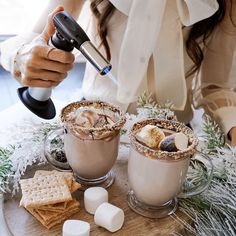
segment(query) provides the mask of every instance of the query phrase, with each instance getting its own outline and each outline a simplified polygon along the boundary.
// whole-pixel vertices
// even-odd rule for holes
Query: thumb
[[[48,15],[48,17],[46,25],[41,35],[41,36],[45,41],[47,44],[49,40],[52,35],[53,35],[55,31],[54,22],[53,24],[53,19],[54,15],[58,13],[59,12],[64,10],[64,7],[62,6],[58,6],[55,10]]]

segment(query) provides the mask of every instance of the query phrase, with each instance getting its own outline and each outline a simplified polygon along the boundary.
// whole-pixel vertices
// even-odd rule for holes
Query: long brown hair
[[[108,23],[113,14],[114,10],[115,12],[115,7],[107,0],[92,0],[90,6],[93,13],[97,19],[98,21],[97,25],[98,33],[100,37],[101,41],[101,45],[104,46],[107,58],[110,62],[111,56],[109,45],[107,39]],[[100,11],[99,12],[98,7],[101,4],[103,4],[102,9],[102,11]]]
[[[186,77],[194,73],[199,69],[202,62],[204,58],[203,52],[200,46],[202,42],[206,47],[206,40],[211,34],[215,28],[224,18],[228,7],[230,10],[230,17],[232,22],[232,8],[233,0],[217,0],[218,4],[219,4],[219,8],[215,14],[208,18],[194,24],[191,29],[188,37],[186,43],[186,49],[189,56],[192,60],[194,62],[194,66],[187,72]],[[91,4],[90,6],[92,11],[97,19],[97,25],[98,33],[100,37],[101,41],[101,45],[104,46],[107,58],[109,60],[111,59],[111,55],[109,45],[107,39],[108,23],[114,12],[116,8],[107,0],[91,0]],[[98,10],[98,6],[102,3],[102,10],[100,11]]]

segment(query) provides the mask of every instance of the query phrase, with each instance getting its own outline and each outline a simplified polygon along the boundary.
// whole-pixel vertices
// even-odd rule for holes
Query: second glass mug
[[[64,142],[64,148],[67,161],[67,168],[64,168],[65,171],[73,171],[77,181],[81,183],[84,189],[91,186],[101,186],[107,188],[114,182],[114,175],[111,170],[117,158],[118,154],[120,135],[120,130],[123,126],[125,122],[125,118],[120,110],[116,107],[104,102],[96,101],[81,101],[72,103],[63,108],[61,112],[61,120],[63,124],[63,128],[60,128],[49,133],[45,141],[45,155],[49,163],[53,165],[56,169],[62,170],[65,165],[57,162],[50,156],[50,145],[53,140],[58,137],[61,136]],[[71,123],[68,114],[81,108],[89,108],[89,107],[98,109],[115,117],[115,121],[113,125],[97,128],[80,126],[75,123]]]
[[[130,137],[131,144],[128,165],[128,178],[130,189],[128,196],[128,205],[137,213],[150,218],[162,218],[175,212],[177,208],[178,197],[185,198],[199,194],[208,187],[212,178],[213,168],[210,158],[197,151],[196,148],[198,141],[192,130],[183,124],[175,121],[153,119],[149,119],[134,124],[131,130]],[[175,152],[170,152],[150,149],[136,140],[135,135],[141,128],[148,124],[157,126],[161,128],[176,132],[183,132],[188,138],[190,144],[186,150]],[[182,191],[190,163],[194,158],[195,155],[204,155],[204,158],[198,160],[207,171],[207,179],[202,180],[202,182],[193,188]]]

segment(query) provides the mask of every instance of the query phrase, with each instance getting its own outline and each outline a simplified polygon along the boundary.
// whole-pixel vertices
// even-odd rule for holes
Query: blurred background
[[[24,31],[27,28],[32,27],[40,15],[45,6],[46,6],[47,2],[46,0],[9,0],[0,0],[0,34],[3,36],[12,35],[17,34]]]
[[[1,42],[20,33],[31,29],[39,17],[47,3],[47,0],[0,0],[0,42]],[[69,101],[73,93],[77,93],[77,91],[81,86],[85,65],[84,63],[75,63],[75,66],[69,74],[67,79],[61,84],[53,90],[53,98],[63,101]],[[18,102],[19,100],[17,94],[16,89],[20,86],[19,83],[12,78],[9,72],[7,72],[0,66],[0,111],[1,111]]]

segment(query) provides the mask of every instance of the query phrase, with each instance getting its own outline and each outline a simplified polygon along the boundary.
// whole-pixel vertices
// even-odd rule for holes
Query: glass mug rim
[[[121,129],[125,123],[126,121],[125,115],[119,107],[112,104],[112,105],[106,102],[100,101],[98,100],[94,101],[85,100],[81,101],[78,101],[70,103],[64,107],[61,111],[60,118],[63,125],[66,129],[71,131],[76,134],[78,132],[88,133],[89,132],[102,132],[117,131]],[[97,127],[99,128],[91,127],[84,127],[76,124],[70,125],[70,121],[68,121],[68,114],[73,111],[80,108],[81,107],[91,107],[99,109],[103,109],[105,108],[117,114],[118,120],[111,125],[107,125],[103,127]]]
[[[170,162],[179,161],[190,157],[195,154],[197,145],[198,145],[198,141],[197,137],[189,127],[182,123],[177,121],[161,119],[151,118],[152,119],[147,119],[136,122],[132,127],[129,134],[131,147],[139,153],[143,155],[144,157],[154,161],[159,161]],[[142,128],[147,125],[156,125],[157,127],[167,129],[176,132],[182,132],[187,136],[190,141],[191,144],[184,150],[175,152],[171,152],[159,150],[158,149],[154,150],[139,142],[137,140],[135,136],[138,130]]]

